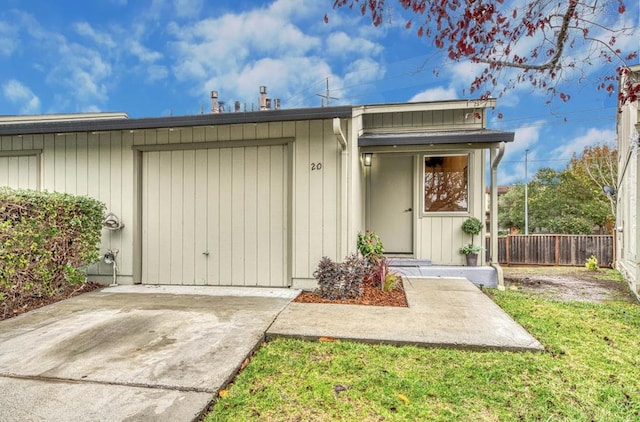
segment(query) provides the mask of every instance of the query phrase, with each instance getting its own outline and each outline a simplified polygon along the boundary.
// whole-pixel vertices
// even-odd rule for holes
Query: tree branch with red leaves
[[[595,77],[594,86],[610,95],[615,91],[614,83],[626,70],[630,62],[638,57],[638,50],[622,51],[625,47],[621,40],[637,38],[638,27],[625,22],[627,11],[623,0],[567,0],[558,2],[539,0],[503,2],[503,0],[397,0],[407,30],[415,30],[418,37],[431,40],[434,46],[444,51],[449,59],[457,62],[466,60],[483,65],[470,87],[470,93],[480,93],[480,97],[501,96],[516,85],[527,82],[533,87],[544,91],[552,99],[557,97],[564,101],[569,100],[569,95],[561,89],[560,82],[571,79],[578,73],[589,74],[588,66],[601,66],[612,70],[604,75]],[[333,8],[357,8],[362,15],[368,15],[375,26],[383,25],[391,15],[394,6],[383,0],[333,0]],[[631,89],[631,98],[623,93],[619,99],[623,102],[631,101],[638,92]],[[618,90],[626,93],[630,90]]]

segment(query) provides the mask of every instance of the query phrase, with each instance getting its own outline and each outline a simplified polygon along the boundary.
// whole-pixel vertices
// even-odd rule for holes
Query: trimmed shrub
[[[339,299],[355,299],[360,297],[363,291],[363,283],[364,277],[367,271],[364,259],[359,258],[356,253],[347,256],[343,263],[336,263],[327,257],[323,257],[313,275],[318,282],[318,294],[323,298],[332,300]]]
[[[51,297],[70,284],[79,284],[85,281],[87,267],[100,260],[99,245],[105,208],[104,204],[92,198],[58,193],[51,193],[0,188],[0,309],[4,314],[33,298]]]

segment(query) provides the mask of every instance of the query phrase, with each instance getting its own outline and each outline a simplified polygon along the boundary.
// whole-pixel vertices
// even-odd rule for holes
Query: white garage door
[[[261,286],[287,286],[287,145],[260,146],[178,151],[156,151],[143,153],[142,219],[143,223],[142,244],[142,283],[154,284]]]

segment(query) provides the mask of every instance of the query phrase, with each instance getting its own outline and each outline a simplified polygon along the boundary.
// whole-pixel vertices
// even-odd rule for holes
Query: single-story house
[[[388,254],[442,266],[462,266],[465,258],[457,250],[471,239],[461,231],[461,223],[470,216],[485,219],[486,168],[490,166],[492,249],[497,250],[497,168],[507,142],[513,142],[514,133],[487,129],[487,111],[496,106],[493,99],[249,111],[152,118],[129,118],[123,113],[0,117],[0,185],[87,195],[103,201],[112,217],[103,233],[101,252],[117,251],[118,283],[306,287],[315,286],[313,273],[323,255],[339,261],[356,250],[357,233],[369,229],[378,232]],[[92,281],[112,282],[112,266],[102,263],[89,269]],[[496,265],[497,281],[501,281],[496,255],[483,251],[479,259],[486,269]]]
[[[640,292],[640,232],[637,221],[640,217],[640,155],[640,100],[622,105],[617,117],[618,178],[617,183],[617,192],[612,192],[617,196],[616,237],[616,266],[628,282],[632,291],[638,296]],[[630,73],[621,78],[620,87],[624,86],[627,79],[640,83],[640,64],[630,67]]]

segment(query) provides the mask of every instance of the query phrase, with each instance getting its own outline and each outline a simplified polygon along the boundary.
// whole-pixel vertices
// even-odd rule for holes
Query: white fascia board
[[[370,105],[366,105],[353,108],[353,116],[364,114],[379,113],[410,112],[436,110],[449,110],[458,109],[481,108],[488,108],[495,107],[497,103],[495,99],[482,100],[478,99],[476,100],[455,100],[447,101],[425,102],[390,104]]]

